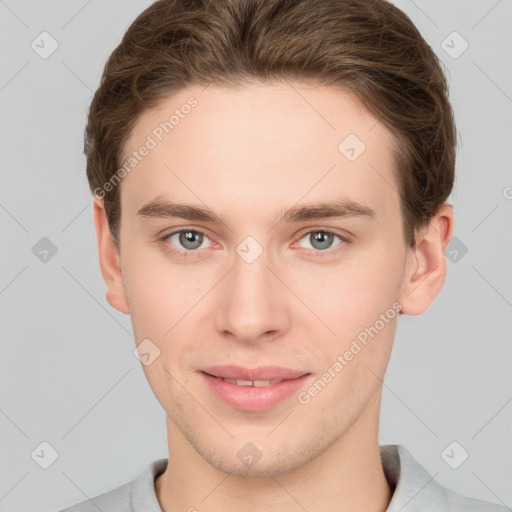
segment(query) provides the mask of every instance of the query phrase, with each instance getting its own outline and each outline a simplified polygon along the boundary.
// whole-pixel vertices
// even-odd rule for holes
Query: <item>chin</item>
[[[299,468],[308,462],[296,453],[277,456],[274,454],[270,457],[262,455],[261,459],[251,465],[245,463],[239,460],[238,457],[227,456],[224,454],[217,456],[211,453],[199,453],[207,462],[218,470],[237,476],[246,477],[263,477],[276,476],[288,473]]]
[[[273,439],[267,438],[267,430],[264,435],[251,437],[237,437],[229,440],[226,444],[216,443],[211,440],[189,440],[198,454],[208,463],[216,469],[236,476],[257,477],[265,477],[281,475],[299,469],[323,453],[331,445],[333,440],[329,436],[301,439],[296,436],[290,436],[289,431],[286,436],[277,436]]]

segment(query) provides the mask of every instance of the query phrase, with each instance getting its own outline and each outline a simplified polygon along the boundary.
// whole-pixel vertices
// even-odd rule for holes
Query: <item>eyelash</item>
[[[297,239],[300,240],[306,236],[315,233],[324,233],[331,234],[339,238],[341,242],[332,248],[327,249],[322,251],[322,250],[313,249],[312,251],[313,255],[323,257],[330,256],[343,246],[351,243],[351,241],[335,231],[328,229],[316,229],[305,232]],[[193,229],[185,229],[187,228],[169,232],[158,240],[164,243],[165,250],[180,257],[194,257],[200,254],[200,250],[195,250],[181,251],[173,248],[167,241],[171,236],[177,234],[185,232],[192,232],[203,235],[208,238],[207,234],[199,230]]]

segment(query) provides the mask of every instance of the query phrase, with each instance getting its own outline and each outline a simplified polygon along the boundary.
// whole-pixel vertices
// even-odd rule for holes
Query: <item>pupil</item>
[[[202,241],[202,234],[190,231],[188,232],[184,232],[180,234],[180,243],[185,247],[189,249],[196,249],[201,245]],[[186,244],[192,244],[191,245]]]
[[[312,235],[316,244],[318,242],[320,243],[320,247],[316,248],[324,249],[329,247],[331,240],[331,239],[333,235],[329,233],[323,232],[316,232],[318,233]],[[312,245],[315,246],[314,242]]]

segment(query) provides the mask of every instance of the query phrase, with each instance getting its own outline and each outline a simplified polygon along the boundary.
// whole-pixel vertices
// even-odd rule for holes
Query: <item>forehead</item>
[[[138,121],[124,149],[121,161],[129,169],[121,183],[122,210],[134,214],[145,203],[158,196],[227,210],[237,217],[254,216],[259,212],[275,220],[276,208],[343,197],[367,205],[383,215],[391,208],[398,209],[398,192],[394,176],[393,136],[385,126],[368,113],[351,93],[337,88],[290,83],[286,84],[263,84],[233,87],[203,86],[189,86],[166,98],[155,108],[145,111]]]

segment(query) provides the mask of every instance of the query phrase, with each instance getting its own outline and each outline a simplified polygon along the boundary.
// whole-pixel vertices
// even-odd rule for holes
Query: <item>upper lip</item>
[[[255,368],[249,368],[233,365],[218,365],[205,368],[200,371],[207,373],[215,377],[250,381],[261,380],[277,380],[294,379],[302,376],[308,373],[300,370],[295,370],[283,367],[275,366],[263,366]]]

